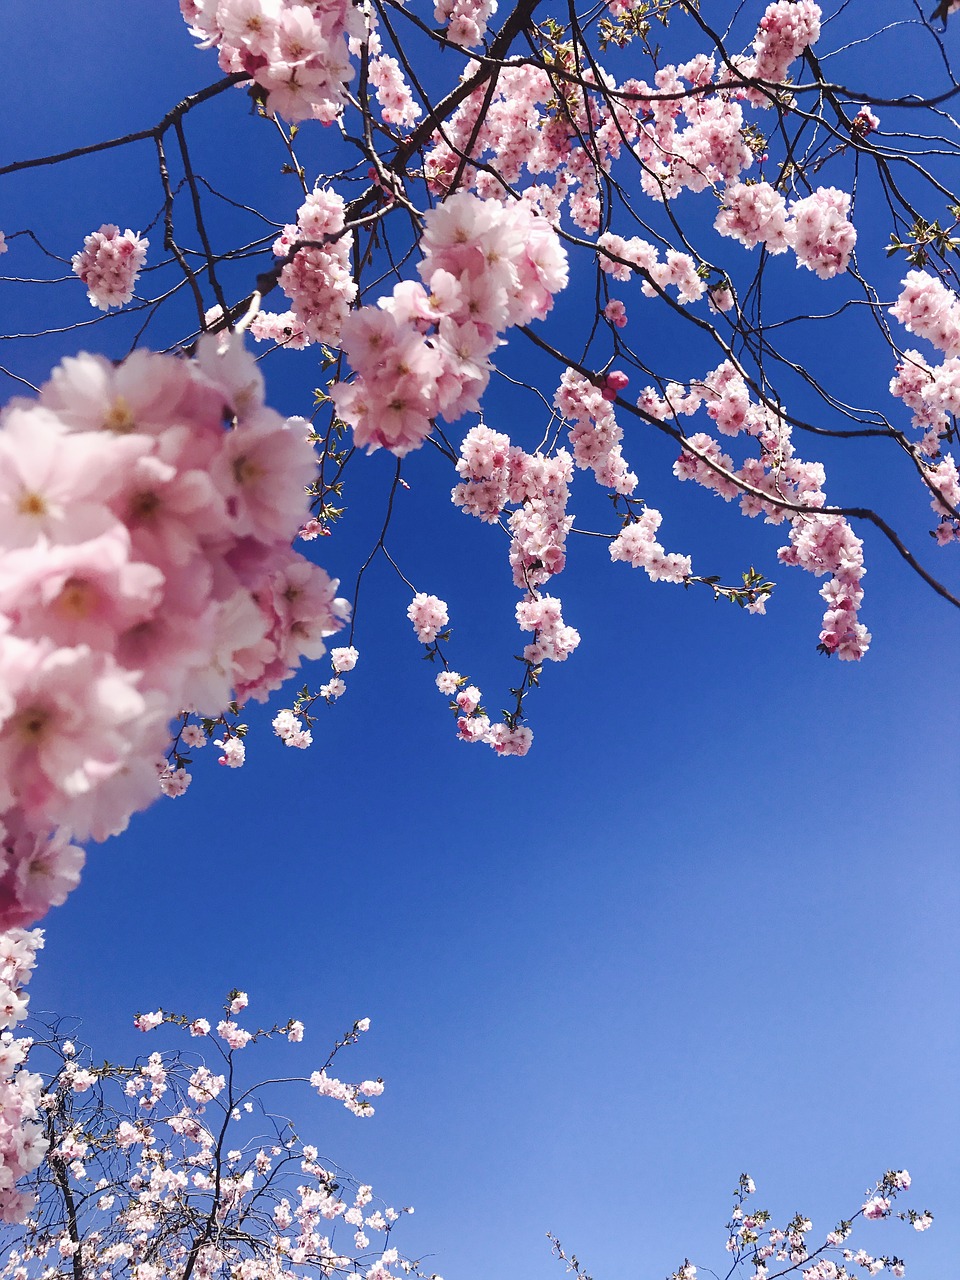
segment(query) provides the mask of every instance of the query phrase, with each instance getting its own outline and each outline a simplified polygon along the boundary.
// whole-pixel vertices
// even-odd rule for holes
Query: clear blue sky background
[[[394,1203],[418,1206],[400,1241],[451,1280],[517,1280],[561,1274],[543,1234],[553,1229],[600,1280],[666,1275],[686,1256],[719,1270],[729,1195],[745,1169],[781,1218],[801,1208],[825,1229],[860,1206],[863,1191],[887,1166],[910,1168],[915,1186],[907,1201],[938,1216],[929,1234],[873,1228],[863,1245],[906,1254],[916,1280],[944,1280],[960,1251],[958,763],[958,619],[876,537],[869,537],[866,618],[876,641],[862,665],[831,663],[815,651],[822,603],[810,577],[775,564],[782,536],[669,476],[675,450],[631,427],[626,445],[646,498],[663,510],[666,548],[693,553],[697,571],[734,575],[753,562],[779,583],[768,618],[758,619],[610,563],[603,543],[576,544],[557,590],[584,643],[530,701],[535,750],[522,762],[458,743],[405,616],[409,593],[381,563],[364,583],[357,642],[363,656],[342,703],[325,711],[311,752],[286,751],[269,732],[269,712],[252,711],[246,771],[219,770],[208,752],[186,798],[160,803],[122,838],[92,850],[82,888],[48,920],[47,947],[32,990],[35,1006],[78,1015],[97,1051],[114,1059],[151,1047],[129,1029],[133,1011],[160,1006],[210,1015],[233,984],[249,990],[254,1017],[305,1020],[308,1039],[291,1054],[308,1074],[339,1030],[366,1015],[374,1025],[343,1073],[387,1079],[375,1121],[361,1124],[331,1103],[305,1104],[299,1119],[323,1150]],[[5,11],[7,109],[0,124],[3,161],[57,150],[153,124],[180,96],[217,78],[214,57],[194,51],[173,2],[8,0]],[[446,471],[426,450],[410,459],[391,544],[417,587],[448,599],[455,628],[450,659],[498,706],[518,649],[504,539],[451,508]],[[32,227],[67,259],[102,221],[144,229],[161,203],[149,143],[3,182],[2,227]],[[283,156],[237,92],[190,119],[198,169],[282,223],[298,205],[293,179],[276,177]],[[882,445],[829,450],[831,498],[883,501],[926,556],[927,506]],[[376,528],[393,465],[382,453],[354,468],[343,531],[317,547],[324,564],[349,584]],[[95,318],[77,282],[41,291],[3,284],[3,332]],[[3,343],[0,362],[38,380],[60,354],[84,348],[119,354],[130,331],[112,321],[26,344]],[[842,333],[810,346],[828,372],[868,401],[884,397],[889,367]],[[271,404],[303,413],[319,377],[310,352],[265,361]],[[497,390],[487,421],[533,446],[531,400]],[[906,67],[902,32],[857,57],[892,90]],[[685,336],[662,335],[671,373],[697,375],[717,362]],[[906,0],[848,6],[850,27],[913,11]],[[51,272],[18,239],[0,265],[9,274]],[[879,245],[889,233],[863,201],[858,226]],[[321,164],[328,137],[319,131],[301,147],[309,169]],[[786,262],[774,264],[784,288],[814,287]],[[594,499],[581,475],[572,509],[589,512]],[[811,292],[811,311],[842,290]]]

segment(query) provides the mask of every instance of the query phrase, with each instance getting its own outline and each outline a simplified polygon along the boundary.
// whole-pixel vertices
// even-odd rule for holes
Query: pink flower
[[[738,182],[729,185],[724,193],[723,205],[716,218],[714,225],[721,235],[733,237],[749,248],[763,243],[770,254],[784,253],[789,245],[785,199],[768,182],[759,182],[747,185]]]
[[[620,392],[629,384],[629,377],[620,370],[612,370],[602,379],[601,392],[605,400],[615,401]]]
[[[458,693],[455,700],[458,707],[465,715],[471,715],[477,708],[481,699],[481,695],[480,691],[476,686],[470,685]]]
[[[219,758],[218,763],[231,768],[241,768],[245,761],[245,747],[242,738],[233,736],[223,740],[216,740],[215,745],[221,748],[224,754]]]
[[[512,729],[503,722],[492,726],[487,739],[499,756],[525,756],[532,745],[533,735],[532,730],[526,726],[518,726]]]
[[[604,314],[606,318],[618,328],[624,327],[627,322],[627,315],[624,303],[619,300],[612,299],[604,306]]]
[[[199,725],[193,724],[187,724],[182,729],[180,735],[181,743],[186,747],[192,749],[202,749],[207,743],[207,739]]]
[[[185,768],[181,767],[173,770],[166,768],[161,771],[159,777],[159,784],[161,792],[168,798],[178,798],[184,794],[190,785],[192,778]]]
[[[56,648],[50,640],[26,641],[0,635],[0,668],[4,684],[16,703],[0,721],[0,763],[5,781],[0,789],[18,800],[28,817],[41,817],[46,821],[69,821],[71,799],[84,795],[121,769],[130,752],[136,722],[145,714],[146,705],[136,686],[139,675],[121,669],[108,654],[91,652],[90,647]]]
[[[355,667],[359,656],[357,649],[351,646],[330,649],[330,655],[332,664],[335,671],[341,673],[352,671]]]
[[[115,650],[119,634],[151,617],[161,602],[164,577],[154,565],[132,561],[129,535],[119,523],[102,536],[73,545],[51,546],[42,538],[31,547],[12,552],[0,559],[0,611],[16,618],[19,633],[24,636],[47,637],[61,645],[87,644],[103,651]]]
[[[67,828],[34,830],[32,824],[25,821],[21,812],[15,809],[3,814],[6,831],[2,844],[7,864],[5,873],[0,878],[0,928],[7,929],[28,924],[42,916],[50,906],[61,905],[78,882],[85,858],[83,850],[70,842],[70,834]]]
[[[879,1219],[887,1216],[890,1210],[890,1201],[880,1195],[876,1195],[866,1202],[862,1208],[864,1217],[868,1219]]]
[[[228,515],[236,535],[251,535],[265,543],[294,538],[302,523],[307,509],[306,491],[316,478],[316,458],[311,444],[299,429],[293,429],[275,414],[255,426],[240,426],[228,433],[212,471],[213,480],[226,502]]]
[[[766,9],[753,43],[757,54],[754,73],[757,78],[776,83],[782,81],[791,62],[819,38],[821,10],[814,0],[775,0]]]
[[[158,1010],[151,1013],[138,1015],[134,1020],[134,1025],[139,1031],[146,1032],[152,1030],[159,1026],[164,1021],[164,1016],[162,1010]]]
[[[217,1026],[217,1035],[226,1042],[230,1048],[234,1050],[243,1048],[247,1045],[252,1037],[250,1033],[240,1027],[231,1020],[222,1020]]]

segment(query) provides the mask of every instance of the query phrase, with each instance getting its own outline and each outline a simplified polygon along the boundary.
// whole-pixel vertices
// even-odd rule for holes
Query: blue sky
[[[373,1029],[344,1072],[388,1081],[375,1121],[361,1124],[331,1103],[305,1103],[301,1121],[327,1153],[394,1202],[417,1205],[403,1238],[449,1280],[561,1275],[544,1236],[554,1230],[597,1278],[667,1274],[686,1256],[719,1270],[730,1194],[745,1169],[779,1217],[801,1208],[824,1228],[860,1207],[863,1190],[888,1167],[908,1167],[915,1180],[908,1202],[938,1215],[927,1235],[873,1228],[861,1243],[904,1253],[917,1280],[947,1275],[960,1245],[958,846],[957,620],[877,537],[868,538],[865,616],[875,645],[861,665],[833,663],[815,652],[822,604],[810,576],[776,565],[781,535],[669,476],[675,449],[632,428],[625,444],[646,498],[664,511],[664,545],[693,554],[697,571],[736,575],[753,562],[778,583],[764,620],[610,563],[601,543],[577,543],[556,589],[584,643],[530,701],[535,747],[523,762],[459,744],[404,613],[410,594],[382,561],[366,580],[357,626],[361,661],[339,706],[325,710],[310,752],[286,751],[268,730],[272,710],[251,709],[247,769],[237,774],[201,757],[192,791],[136,820],[124,837],[92,849],[82,886],[47,922],[47,948],[32,989],[35,1006],[78,1015],[95,1050],[116,1059],[147,1047],[129,1026],[134,1010],[161,1006],[209,1015],[232,985],[250,991],[252,1016],[306,1021],[307,1041],[289,1052],[308,1074],[341,1028],[369,1015]],[[217,78],[214,57],[194,51],[173,3],[67,5],[7,0],[8,111],[0,125],[5,158],[40,154],[151,125],[178,97]],[[504,538],[453,509],[441,460],[424,451],[410,458],[390,546],[417,587],[448,599],[454,630],[450,658],[497,704],[512,680],[517,641]],[[4,181],[3,229],[32,226],[67,259],[102,221],[143,229],[160,204],[148,143]],[[280,222],[293,216],[298,196],[238,92],[190,120],[198,168]],[[879,494],[918,546],[926,546],[927,508],[883,447],[830,449],[827,492],[843,501]],[[347,586],[371,543],[393,467],[381,453],[354,468],[343,529],[316,549]],[[61,353],[84,348],[119,354],[128,331],[111,319],[82,331],[3,347],[0,362],[38,380]],[[78,282],[39,291],[4,283],[6,332],[94,317]],[[889,373],[873,350],[841,333],[809,348],[827,372],[866,399],[884,395]],[[264,361],[271,404],[304,413],[318,377],[311,352]],[[487,422],[524,440],[531,402],[498,387]],[[708,351],[669,331],[661,358],[688,376],[711,368]],[[904,62],[891,41],[862,65],[893,83]],[[771,275],[823,307],[825,295],[784,261]],[[862,201],[862,235],[880,245],[889,231]],[[602,510],[579,476],[573,510]],[[303,157],[319,165],[325,143],[303,133]],[[0,267],[17,275],[16,242]],[[530,361],[516,339],[509,358]]]

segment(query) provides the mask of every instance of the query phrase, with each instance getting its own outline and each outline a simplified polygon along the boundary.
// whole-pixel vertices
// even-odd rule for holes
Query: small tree
[[[192,1037],[190,1047],[154,1052],[128,1066],[96,1061],[68,1035],[64,1021],[46,1025],[30,1040],[5,1037],[6,1065],[30,1112],[18,1186],[4,1188],[3,1215],[13,1223],[0,1238],[0,1275],[5,1280],[213,1280],[302,1280],[339,1275],[363,1275],[366,1280],[394,1280],[399,1275],[424,1275],[419,1263],[401,1257],[391,1235],[405,1210],[375,1205],[371,1186],[353,1182],[300,1136],[299,1125],[272,1112],[269,1096],[284,1086],[307,1085],[322,1097],[336,1099],[357,1116],[371,1117],[383,1080],[347,1083],[328,1074],[336,1056],[370,1027],[364,1018],[338,1039],[322,1067],[310,1074],[251,1082],[248,1063],[253,1045],[278,1036],[299,1044],[305,1031],[299,1020],[248,1032],[237,1021],[248,1003],[244,992],[232,991],[214,1028],[208,1020],[157,1011],[136,1016],[136,1025],[146,1033],[166,1025]],[[851,1247],[855,1222],[892,1217],[896,1198],[912,1182],[906,1171],[887,1171],[858,1210],[818,1240],[810,1220],[799,1213],[780,1229],[751,1201],[756,1189],[748,1175],[741,1176],[727,1228],[728,1276],[768,1280],[802,1271],[804,1280],[841,1280],[886,1271],[903,1276],[903,1259]],[[17,938],[19,972],[8,960],[7,978],[23,981],[28,953],[40,943],[38,932]],[[580,1265],[551,1234],[554,1252],[582,1280],[587,1280]],[[909,1210],[896,1215],[921,1231],[929,1227],[933,1215]],[[695,1280],[698,1268],[686,1259],[671,1280]]]

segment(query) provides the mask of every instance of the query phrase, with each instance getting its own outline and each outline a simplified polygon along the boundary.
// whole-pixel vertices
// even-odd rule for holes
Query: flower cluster
[[[724,203],[716,218],[715,226],[722,235],[736,239],[750,249],[761,242],[771,254],[780,254],[791,248],[795,251],[798,264],[814,272],[823,280],[846,271],[856,240],[856,231],[849,219],[850,195],[835,188],[818,188],[810,196],[791,202],[788,210],[785,199],[767,182],[748,184],[738,183],[730,184],[724,194]]]
[[[432,644],[447,626],[449,619],[446,603],[435,596],[417,592],[407,611],[407,615],[413,625],[419,641],[424,644]]]
[[[359,1117],[371,1117],[375,1110],[368,1098],[382,1095],[385,1086],[381,1080],[366,1080],[356,1084],[349,1084],[329,1075],[324,1070],[315,1072],[310,1076],[310,1083],[320,1097],[332,1097],[342,1102],[346,1109]]]
[[[368,76],[370,84],[374,87],[383,120],[388,124],[403,127],[412,127],[422,114],[422,109],[414,99],[401,70],[398,60],[388,55],[380,54],[370,59]],[[370,38],[371,53],[377,37],[374,32]]]
[[[922,452],[930,457],[935,457],[940,453],[941,440],[949,431],[952,420],[960,414],[960,358],[952,356],[932,366],[918,350],[908,349],[903,354],[889,385],[891,394],[902,401],[912,412],[912,424],[924,433],[919,446]]]
[[[117,225],[107,224],[85,238],[83,250],[74,255],[71,261],[74,272],[86,286],[91,305],[105,311],[115,306],[121,306],[131,301],[140,270],[145,260],[149,241],[128,229],[121,234]]]
[[[273,721],[272,726],[276,734],[287,746],[304,749],[313,744],[313,739],[311,731],[303,727],[302,720],[294,714],[292,710],[286,709],[280,711]]]
[[[691,575],[692,569],[690,557],[676,553],[666,553],[662,545],[656,541],[656,534],[662,521],[662,514],[654,508],[646,507],[639,518],[628,523],[610,546],[610,556],[613,561],[622,561],[644,569],[652,581],[664,581],[680,584]]]
[[[353,427],[355,443],[372,451],[382,446],[401,456],[422,444],[438,414],[453,422],[468,410],[476,410],[489,379],[491,354],[505,329],[544,317],[552,305],[553,295],[567,284],[567,257],[554,230],[525,203],[506,205],[461,192],[427,213],[421,241],[424,258],[419,267],[424,286],[410,280],[397,285],[391,296],[351,314],[343,325],[342,345],[357,375],[350,383],[338,383],[330,391],[340,417]]]
[[[450,698],[450,707],[456,718],[458,738],[462,741],[488,744],[501,756],[526,754],[532,742],[532,730],[519,723],[522,711],[522,690],[511,690],[518,698],[517,711],[512,715],[506,713],[503,722],[492,723],[482,705],[482,695],[480,689],[447,665],[440,647],[440,641],[449,639],[449,631],[441,632],[449,622],[446,603],[436,597],[418,593],[407,611],[419,640],[427,645],[427,656],[432,659],[439,656],[444,665],[435,682],[439,691]],[[534,669],[539,659],[532,656],[527,663],[528,671]],[[572,637],[571,650],[580,639],[572,629],[567,629]],[[556,620],[563,626],[559,614],[559,602],[553,602],[557,605]],[[525,626],[520,617],[518,605],[518,621]]]
[[[327,574],[289,548],[306,512],[306,490],[315,476],[314,456],[303,420],[285,421],[264,404],[262,377],[238,337],[201,339],[195,361],[137,351],[118,366],[91,354],[65,359],[35,400],[13,400],[0,415],[0,832],[5,857],[0,880],[0,925],[26,924],[62,900],[76,882],[84,855],[70,840],[103,839],[124,829],[131,815],[158,795],[157,761],[166,752],[171,718],[185,708],[216,718],[233,698],[262,700],[291,674],[303,656],[316,657],[349,611]],[[228,764],[243,745],[238,735],[223,743]]]
[[[464,438],[457,470],[463,480],[451,491],[454,504],[485,522],[496,522],[508,504],[518,504],[507,520],[512,535],[509,554],[515,585],[530,592],[564,568],[566,539],[574,518],[566,512],[573,467],[571,455],[562,449],[552,456],[529,454],[511,443],[509,437],[482,425],[472,428]]]
[[[348,0],[199,0],[180,0],[181,13],[202,48],[217,47],[224,72],[249,74],[263,92],[266,110],[294,122],[312,118],[330,124],[340,113],[344,86],[353,76],[346,38],[365,34],[361,10]]]
[[[593,471],[599,484],[621,495],[633,494],[637,484],[637,476],[629,470],[621,451],[622,430],[617,423],[614,408],[602,389],[572,369],[566,369],[554,399],[555,406],[571,424],[570,435],[574,461],[579,468]]]
[[[661,262],[656,248],[638,236],[626,239],[611,232],[604,232],[597,241],[599,263],[602,270],[620,281],[628,280],[632,274],[631,267],[651,279],[643,281],[642,291],[649,297],[658,296],[658,290],[665,291],[668,285],[676,287],[682,304],[702,298],[707,286],[697,272],[696,264],[691,255],[671,249],[667,251],[665,261]]]
[[[482,424],[469,430],[463,441],[457,469],[463,480],[451,491],[454,504],[487,523],[498,522],[508,506],[516,504],[506,520],[511,534],[509,557],[515,585],[525,593],[515,610],[519,629],[533,632],[533,642],[525,645],[522,658],[527,668],[521,688],[511,691],[517,699],[516,710],[494,726],[479,706],[480,694],[473,686],[459,692],[453,707],[458,713],[458,734],[465,741],[486,741],[501,755],[525,755],[532,742],[532,731],[519,723],[524,693],[536,682],[543,661],[564,661],[580,642],[579,633],[563,621],[560,600],[538,590],[565,567],[565,544],[574,519],[566,510],[574,461],[564,448],[552,455],[530,454],[511,444],[509,437]],[[456,673],[444,672],[436,680],[441,691],[453,693],[463,681]],[[605,408],[610,409],[597,388],[593,388]]]
[[[631,77],[619,85],[593,58],[578,76],[554,80],[543,69],[504,67],[493,90],[486,82],[469,94],[433,139],[423,169],[432,191],[445,196],[457,185],[488,196],[500,193],[498,178],[516,184],[524,167],[532,177],[551,174],[552,178],[527,187],[522,196],[555,222],[565,202],[575,224],[591,234],[601,227],[601,179],[626,149],[640,162],[642,191],[656,201],[672,198],[684,189],[700,192],[737,179],[755,160],[746,133],[743,104],[764,108],[776,101],[776,91],[756,86],[757,78],[775,86],[782,82],[792,62],[820,36],[820,8],[811,0],[776,0],[765,11],[754,41],[754,56],[725,58],[719,72],[715,58],[699,53],[686,64],[662,66],[651,82]],[[635,8],[630,0],[615,0],[610,6],[616,16]],[[472,162],[489,157],[494,173]],[[590,92],[602,86],[612,93]]]
[[[456,718],[458,738],[463,742],[488,744],[501,757],[526,755],[532,744],[534,734],[528,726],[519,724],[517,715],[493,724],[482,706],[482,695],[478,686],[466,684],[466,679],[453,670],[447,669],[437,675],[436,683],[440,692],[452,697],[451,706]]]
[[[960,356],[960,300],[936,277],[925,271],[914,270],[909,272],[902,282],[902,290],[890,312],[909,332],[927,340],[948,358]]]
[[[17,1190],[15,1183],[38,1167],[46,1154],[47,1144],[42,1125],[38,1120],[43,1083],[40,1076],[25,1069],[24,1065],[32,1041],[27,1038],[15,1039],[10,1030],[26,1017],[28,997],[23,993],[36,962],[36,952],[43,947],[43,931],[14,929],[0,935],[0,1026],[4,1029],[0,1038],[0,1111],[4,1119],[0,1131],[0,1220],[7,1222],[21,1221],[32,1204],[32,1198]]]
[[[923,461],[923,475],[932,491],[931,506],[940,521],[934,533],[940,546],[960,538],[960,484],[956,462],[951,453],[941,454],[941,441],[948,436],[960,412],[960,300],[935,277],[923,271],[910,271],[902,283],[902,290],[890,313],[911,332],[930,341],[945,357],[932,366],[919,351],[906,350],[890,384],[890,391],[913,411],[913,425],[924,432],[919,448],[921,453],[937,462]]]
[[[497,0],[436,0],[434,15],[436,22],[446,24],[447,37],[453,43],[467,49],[474,48],[481,44],[490,19],[497,11]]]
[[[753,43],[755,58],[751,69],[741,65],[740,71],[772,84],[782,84],[790,65],[803,51],[818,40],[820,33],[821,9],[813,0],[777,0],[769,5],[760,21],[758,31]]]
[[[679,480],[693,480],[729,501],[739,497],[742,513],[752,518],[762,514],[768,524],[790,523],[789,544],[778,551],[781,562],[802,567],[818,576],[831,575],[820,593],[827,605],[820,637],[820,649],[843,659],[859,659],[868,649],[871,636],[858,619],[864,569],[862,543],[843,517],[818,514],[825,503],[823,465],[798,459],[792,443],[790,426],[784,414],[768,402],[753,403],[743,377],[729,360],[688,389],[670,383],[662,398],[651,387],[639,398],[639,407],[659,420],[697,413],[702,404],[720,433],[729,437],[746,435],[756,440],[760,455],[746,458],[739,468],[713,437],[701,431],[690,435],[673,471]]]
[[[292,349],[302,349],[311,344],[304,322],[291,310],[283,313],[259,312],[249,326],[250,334],[258,341],[268,341]]]
[[[545,660],[563,662],[580,644],[580,636],[576,629],[564,623],[561,611],[561,601],[549,595],[521,600],[516,607],[517,624],[521,630],[534,632],[535,643],[525,646],[524,661],[537,666]]]
[[[350,255],[353,242],[352,233],[345,231],[345,202],[336,192],[319,188],[309,195],[299,209],[296,224],[287,225],[273,247],[274,255],[283,258],[293,254],[280,273],[279,284],[292,303],[292,320],[282,315],[272,315],[254,324],[253,333],[259,339],[281,340],[294,347],[304,347],[310,341],[339,345],[341,327],[356,296],[356,287],[350,271]],[[290,337],[282,337],[288,328]]]
[[[796,254],[798,264],[812,271],[821,279],[828,279],[845,272],[856,242],[856,231],[847,216],[851,202],[850,194],[833,187],[816,189],[811,195],[790,203],[791,244]]]

